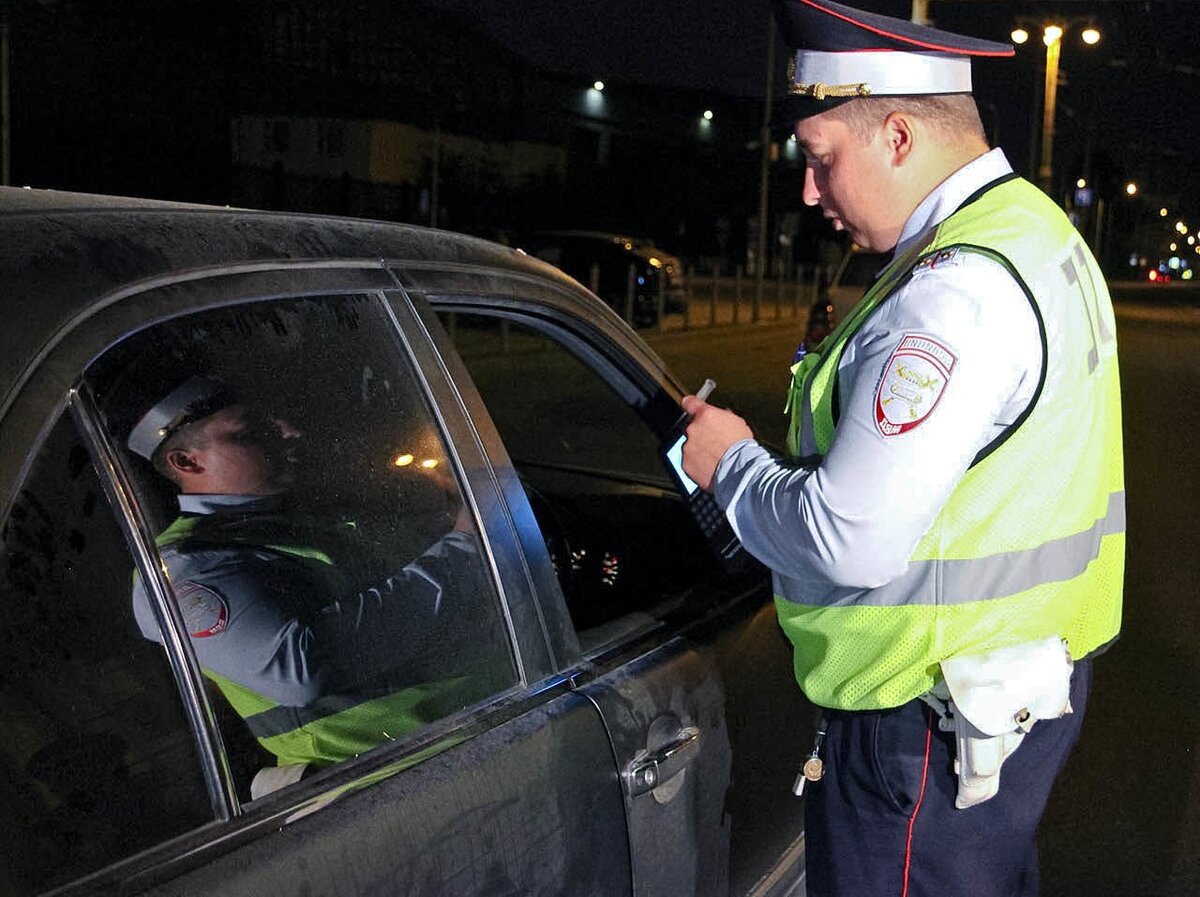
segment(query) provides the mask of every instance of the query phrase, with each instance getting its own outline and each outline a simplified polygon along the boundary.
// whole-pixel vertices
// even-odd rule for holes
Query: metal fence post
[[[804,266],[801,264],[797,266],[795,283],[792,293],[792,319],[797,318],[803,285],[803,280]]]
[[[635,326],[633,317],[634,309],[636,270],[635,266],[632,262],[628,267],[627,272],[627,288],[625,298],[624,318],[631,327]]]
[[[741,300],[742,302],[742,291],[744,270],[744,266],[740,264],[736,267],[735,274],[735,293],[732,324],[739,323]]]
[[[694,276],[694,268],[688,267],[681,272],[682,282],[682,288],[684,299],[684,307],[682,329],[687,330],[690,325],[691,289]]]
[[[666,274],[665,270],[659,269],[658,286],[656,301],[657,323],[657,328],[659,332],[665,332],[666,316]]]
[[[721,263],[717,262],[714,266],[712,273],[712,285],[709,312],[709,327],[715,326],[716,322],[716,311],[718,299],[719,281],[721,270]]]

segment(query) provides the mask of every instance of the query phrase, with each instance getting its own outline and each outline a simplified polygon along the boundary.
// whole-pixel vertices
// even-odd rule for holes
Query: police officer
[[[469,693],[480,688],[448,666],[443,637],[461,598],[479,594],[479,558],[463,512],[454,529],[401,571],[386,575],[350,522],[318,519],[290,505],[287,494],[295,482],[302,434],[291,424],[238,399],[226,385],[208,376],[193,376],[172,390],[139,419],[127,444],[179,487],[180,516],[156,539],[201,668],[244,719],[262,746],[295,778],[308,765],[322,766],[351,757],[469,703]],[[144,583],[136,577],[133,598],[136,620],[147,639],[162,640]]]
[[[1119,630],[1125,529],[1121,430],[1114,316],[1101,271],[1063,213],[1039,190],[1014,175],[1002,152],[987,145],[971,92],[971,56],[1011,56],[1012,47],[946,33],[822,0],[776,0],[777,18],[796,54],[790,113],[807,162],[803,198],[865,249],[892,255],[857,308],[792,367],[788,460],[771,456],[739,417],[688,396],[682,404],[693,416],[683,454],[687,473],[712,491],[747,548],[772,569],[779,621],[794,646],[795,674],[806,695],[826,711],[805,794],[810,895],[1024,895],[1037,893],[1036,827],[1055,778],[1079,734],[1093,656],[1115,638]]]

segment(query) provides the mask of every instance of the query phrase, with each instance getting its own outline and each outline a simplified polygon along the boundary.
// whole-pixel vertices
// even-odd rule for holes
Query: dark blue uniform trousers
[[[956,809],[955,743],[953,733],[939,731],[937,714],[920,700],[879,712],[829,712],[822,756],[826,765],[823,780],[805,787],[807,892],[810,897],[1032,897],[1038,893],[1036,829],[1054,781],[1079,736],[1091,675],[1091,660],[1076,661],[1071,686],[1073,713],[1056,720],[1038,721],[1002,767],[999,793],[986,802],[964,810]]]

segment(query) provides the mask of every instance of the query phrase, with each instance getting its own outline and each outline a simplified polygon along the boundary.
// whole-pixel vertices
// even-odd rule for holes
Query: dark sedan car
[[[657,323],[661,313],[683,313],[687,308],[682,261],[646,239],[624,234],[587,231],[569,230],[538,233],[524,245],[529,253],[549,262],[593,290],[603,301],[636,326],[647,327]]]
[[[802,803],[790,793],[814,720],[794,685],[764,574],[703,534],[685,488],[670,475],[663,448],[677,437],[682,387],[615,313],[557,270],[518,251],[453,234],[389,224],[7,189],[0,192],[0,600],[0,714],[0,894],[755,894],[803,894]],[[213,486],[217,469],[240,479]]]

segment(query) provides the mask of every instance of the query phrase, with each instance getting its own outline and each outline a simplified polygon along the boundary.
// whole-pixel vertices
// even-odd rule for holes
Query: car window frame
[[[367,262],[284,263],[224,267],[154,279],[96,299],[64,326],[42,350],[4,407],[4,444],[19,446],[24,462],[11,471],[10,483],[0,480],[2,511],[6,514],[52,428],[67,413],[89,451],[114,518],[125,534],[132,561],[153,579],[162,578],[153,561],[154,538],[145,513],[139,509],[118,451],[108,438],[82,375],[90,363],[125,337],[171,318],[259,301],[369,294],[376,297],[392,324],[397,346],[418,374],[423,395],[453,461],[464,499],[470,504],[489,562],[517,675],[513,686],[366,754],[323,770],[293,787],[250,803],[239,800],[212,706],[190,643],[180,637],[170,654],[178,658],[176,683],[197,743],[201,767],[214,807],[214,820],[65,886],[139,878],[151,881],[170,875],[164,871],[202,863],[204,854],[277,830],[281,825],[320,809],[338,796],[405,769],[570,688],[571,680],[551,670],[545,630],[530,631],[528,620],[539,615],[526,606],[513,613],[510,606],[534,602],[526,565],[512,563],[522,553],[511,541],[511,528],[495,519],[496,480],[479,437],[462,407],[438,401],[452,388],[441,366],[427,368],[428,354],[420,351],[425,332],[380,259]],[[173,630],[186,631],[179,619]]]
[[[476,429],[487,437],[492,463],[513,469],[513,462],[472,379],[437,313],[457,311],[511,320],[546,335],[592,369],[624,398],[636,392],[647,407],[636,412],[660,441],[679,420],[678,401],[685,392],[658,357],[614,312],[591,301],[582,302],[572,289],[506,272],[500,281],[480,282],[476,291],[448,289],[435,269],[407,270],[399,275],[411,304],[475,420]],[[686,632],[691,623],[678,630],[656,624],[629,630],[578,655],[579,662],[592,673],[628,658],[632,652],[648,651]],[[558,580],[547,557],[541,566],[545,574],[537,578],[538,600],[551,629],[566,629],[573,644],[578,645],[578,636]],[[508,501],[528,508],[528,501],[514,471],[511,481],[516,491],[504,491]],[[534,540],[523,534],[527,553],[533,558],[546,552],[538,529]],[[727,609],[754,598],[754,589],[720,602]],[[572,305],[578,302],[580,314],[572,314]],[[664,469],[663,483],[670,483]]]

